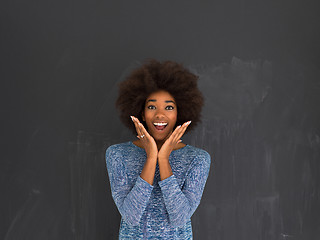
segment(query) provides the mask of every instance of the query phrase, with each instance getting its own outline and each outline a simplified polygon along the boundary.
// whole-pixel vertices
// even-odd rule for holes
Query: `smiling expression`
[[[147,126],[149,134],[157,141],[164,141],[169,137],[172,132],[177,120],[177,108],[175,100],[173,96],[166,91],[161,90],[148,95],[150,96],[146,99],[144,111],[142,115],[142,118],[145,122]]]

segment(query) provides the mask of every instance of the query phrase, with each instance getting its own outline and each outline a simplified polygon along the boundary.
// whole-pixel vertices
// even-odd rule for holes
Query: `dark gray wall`
[[[2,119],[0,177],[0,239],[10,240],[65,239],[117,239],[120,216],[111,198],[103,151],[111,144],[134,139],[119,122],[114,105],[118,83],[133,68],[146,58],[169,59],[183,63],[200,76],[199,84],[206,98],[202,124],[193,132],[183,138],[185,142],[206,149],[213,158],[210,174],[201,204],[192,218],[195,239],[231,240],[296,240],[301,239],[314,240],[320,238],[320,79],[319,66],[320,18],[318,1],[279,0],[265,1],[149,1],[15,1],[2,1],[0,11],[1,43],[0,54]]]

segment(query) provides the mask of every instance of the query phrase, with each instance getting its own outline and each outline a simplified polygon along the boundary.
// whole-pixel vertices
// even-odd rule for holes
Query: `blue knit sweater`
[[[146,158],[146,151],[130,142],[120,144],[112,145],[106,150],[106,160],[112,195],[116,205],[122,217],[120,225],[119,239],[192,239],[192,235],[191,216],[199,205],[208,175],[211,161],[210,156],[207,152],[201,149],[188,145],[172,152],[169,158],[169,162],[172,169],[173,175],[161,181],[158,164],[156,168],[153,185],[151,185],[140,177]]]

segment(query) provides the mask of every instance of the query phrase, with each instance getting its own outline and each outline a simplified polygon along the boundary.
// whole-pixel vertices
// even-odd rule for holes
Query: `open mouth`
[[[169,124],[167,123],[164,122],[160,123],[153,123],[153,125],[154,125],[156,129],[161,131],[165,129],[164,128]]]

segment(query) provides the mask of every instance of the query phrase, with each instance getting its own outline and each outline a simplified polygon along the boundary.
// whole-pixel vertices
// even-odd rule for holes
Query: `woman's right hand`
[[[156,143],[154,139],[147,131],[143,125],[136,117],[132,116],[131,117],[131,118],[134,124],[138,135],[137,136],[139,139],[145,150],[147,155],[147,158],[157,159],[158,153],[158,151]]]

